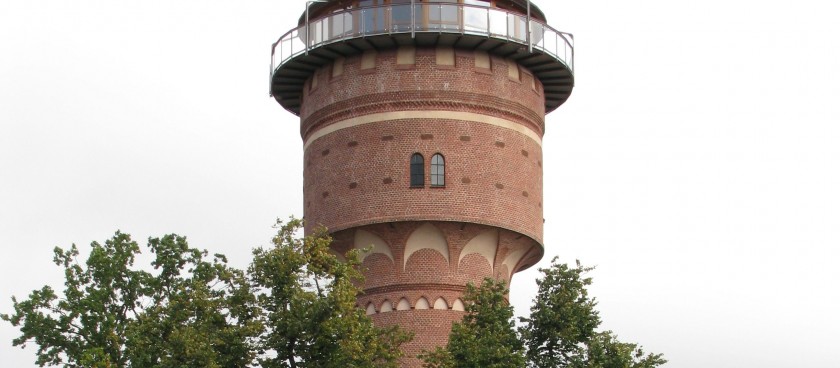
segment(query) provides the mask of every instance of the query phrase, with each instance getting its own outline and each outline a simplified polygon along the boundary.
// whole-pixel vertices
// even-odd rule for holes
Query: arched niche
[[[393,311],[393,307],[392,304],[389,300],[385,300],[382,304],[380,309],[380,313],[384,313],[391,312]]]
[[[461,311],[461,312],[465,311],[465,307],[461,299],[456,299],[454,303],[453,301],[452,310],[455,311]]]
[[[440,297],[435,301],[434,305],[434,309],[437,310],[448,310],[449,308],[447,302],[441,297]]]
[[[406,310],[410,310],[411,308],[410,302],[405,298],[401,298],[399,302],[398,301],[397,310],[399,311]]]
[[[443,232],[433,225],[429,223],[425,223],[413,231],[406,242],[404,258],[404,268],[408,261],[411,255],[423,249],[431,249],[441,254],[449,265],[450,259],[448,246]]]
[[[370,232],[360,229],[355,231],[354,240],[354,248],[362,250],[361,249],[369,248],[369,251],[360,253],[360,261],[364,261],[369,256],[373,254],[382,254],[388,257],[393,263],[394,258],[390,248],[385,241],[378,236]]]
[[[428,301],[425,297],[421,297],[415,304],[414,310],[425,310],[430,309],[430,305]]]
[[[367,305],[366,310],[366,315],[371,315],[376,314],[376,310],[374,304],[371,302],[370,301]]]
[[[526,254],[529,248],[524,247],[520,247],[520,248],[508,254],[503,263],[504,266],[506,267],[510,274],[508,276],[512,276],[512,274],[516,272],[516,266],[522,259]]]
[[[494,270],[495,257],[498,249],[498,241],[499,237],[498,230],[492,229],[483,232],[471,239],[462,250],[459,259],[459,264],[467,255],[474,254],[478,254],[485,258],[490,266],[491,272]]]

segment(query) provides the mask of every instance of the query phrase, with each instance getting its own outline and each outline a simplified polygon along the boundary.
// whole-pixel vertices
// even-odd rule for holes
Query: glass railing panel
[[[489,17],[489,27],[490,35],[499,37],[504,38],[508,38],[507,13],[502,11],[494,10],[490,10]]]
[[[563,49],[558,49],[558,36],[556,32],[549,29],[544,32],[544,39],[542,43],[541,48],[547,53],[552,55],[556,57],[559,54],[563,54],[557,51]]]
[[[278,66],[306,51],[308,43],[310,49],[316,47],[343,39],[389,33],[404,33],[411,32],[413,27],[415,31],[461,32],[504,39],[527,45],[527,21],[524,15],[510,13],[502,10],[451,3],[424,3],[416,4],[413,10],[407,0],[388,6],[357,9],[332,14],[326,17],[312,21],[308,27],[300,27],[289,32],[280,39],[274,48],[273,65]],[[559,32],[541,22],[533,21],[531,25],[531,35],[530,40],[534,48],[553,56],[573,69],[574,41],[571,34]]]
[[[283,56],[284,60],[292,57],[303,51],[305,51],[306,47],[302,33],[304,29],[303,28],[299,28],[289,34],[289,38],[284,43],[284,49]]]
[[[489,1],[479,0],[463,0],[463,3],[467,5],[481,7],[490,7],[490,3]]]
[[[469,7],[465,7],[462,9],[463,13],[463,23],[465,32],[480,34],[487,34],[489,29],[488,9]]]
[[[441,22],[442,16],[442,12],[441,5],[437,4],[432,5],[424,5],[423,8],[424,16],[426,16],[422,20],[424,24],[421,28],[429,30],[440,30],[442,25]]]
[[[461,6],[452,4],[443,4],[439,5],[440,9],[440,19],[439,17],[440,28],[446,30],[461,30]]]
[[[406,32],[411,31],[412,22],[411,11],[411,4],[407,5],[395,5],[390,8],[391,16],[391,26],[390,28],[392,32]]]
[[[544,49],[544,36],[545,28],[542,24],[535,22],[531,22],[531,36],[530,41],[534,47],[541,48],[539,49]]]
[[[309,42],[310,48],[315,46],[319,44],[323,41],[322,36],[322,21],[316,21],[309,24]]]
[[[425,21],[424,20],[426,16],[424,10],[427,6],[420,4],[415,4],[413,24],[416,31],[426,30],[422,27],[424,27]]]
[[[366,35],[371,35],[384,33],[386,32],[385,23],[385,7],[374,7],[376,8],[362,9],[361,14],[362,32]]]
[[[332,15],[328,19],[328,26],[329,30],[328,35],[328,39],[331,40],[339,39],[345,37],[348,33],[352,33],[352,18],[348,18],[349,14],[345,13],[340,13]]]
[[[507,14],[508,27],[507,32],[508,38],[514,40],[522,42],[527,42],[527,27],[525,17],[520,16],[510,13]]]

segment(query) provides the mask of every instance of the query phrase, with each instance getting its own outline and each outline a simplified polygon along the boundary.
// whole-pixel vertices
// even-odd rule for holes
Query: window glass
[[[424,186],[425,177],[424,172],[424,160],[422,154],[416,153],[412,155],[410,163],[410,185],[413,187],[420,187]]]
[[[445,165],[443,156],[440,154],[436,154],[432,157],[431,166],[431,186],[445,186]]]

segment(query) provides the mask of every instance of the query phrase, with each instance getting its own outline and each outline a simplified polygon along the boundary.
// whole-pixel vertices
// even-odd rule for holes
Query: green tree
[[[587,344],[586,358],[584,364],[576,366],[583,368],[655,368],[668,362],[659,354],[645,354],[642,348],[636,344],[630,343],[625,343],[618,341],[616,336],[609,331],[605,331],[596,334]]]
[[[2,319],[21,329],[21,336],[13,340],[13,345],[21,347],[33,341],[38,347],[36,363],[40,366],[61,365],[68,367],[245,367],[253,360],[253,349],[249,347],[248,336],[255,336],[260,327],[249,286],[243,273],[227,266],[224,257],[217,255],[212,262],[205,260],[207,253],[189,247],[185,238],[172,235],[149,239],[149,246],[156,256],[152,263],[155,273],[135,269],[134,263],[141,247],[126,234],[119,232],[103,244],[92,242],[90,255],[84,265],[78,262],[79,249],[73,244],[69,250],[55,249],[54,264],[64,268],[65,286],[63,293],[57,294],[49,285],[34,291],[23,302],[13,298],[14,311],[13,315],[2,315]]]
[[[13,340],[13,346],[23,346],[32,341],[38,346],[36,363],[40,366],[49,365],[64,365],[68,367],[107,367],[126,366],[127,360],[124,353],[129,322],[136,317],[141,299],[145,292],[145,281],[151,276],[147,273],[133,270],[134,258],[140,251],[136,242],[132,241],[129,235],[117,232],[114,237],[103,244],[92,242],[90,255],[85,264],[79,264],[76,259],[79,253],[74,243],[69,250],[55,248],[53,262],[64,269],[65,289],[61,297],[48,285],[34,291],[23,301],[12,298],[15,312],[11,315],[2,315],[2,319],[21,329],[21,336]]]
[[[538,293],[534,300],[529,318],[521,318],[522,324],[517,337],[512,320],[512,309],[505,299],[506,290],[503,283],[486,278],[479,289],[469,284],[465,297],[467,314],[463,322],[453,324],[448,345],[422,355],[425,368],[482,368],[486,367],[579,368],[655,368],[667,362],[661,354],[647,354],[637,344],[621,342],[611,331],[597,331],[601,323],[595,298],[590,297],[587,288],[593,280],[585,274],[594,268],[581,266],[579,261],[575,267],[557,263],[556,257],[549,268],[540,269],[542,276],[537,280]]]
[[[466,314],[462,322],[453,323],[449,342],[445,348],[439,348],[422,356],[425,368],[520,368],[525,366],[524,346],[516,331],[513,316],[513,309],[505,298],[508,291],[503,281],[496,281],[487,277],[479,288],[469,283],[464,296]]]
[[[149,240],[149,248],[156,255],[152,265],[159,274],[148,280],[143,309],[131,323],[128,332],[126,355],[133,367],[247,367],[255,361],[256,351],[253,339],[262,331],[259,310],[244,271],[227,266],[227,259],[222,255],[214,255],[212,261],[207,260],[208,253],[189,247],[185,238],[174,235],[167,235],[162,238]]]
[[[530,367],[543,368],[569,367],[574,368],[651,368],[666,363],[661,354],[644,354],[641,348],[634,344],[620,342],[611,332],[596,332],[601,323],[596,300],[588,295],[587,287],[592,284],[592,279],[584,275],[594,268],[581,266],[579,262],[572,268],[565,264],[559,264],[554,258],[550,267],[540,270],[542,277],[537,281],[538,291],[531,309],[530,317],[521,320],[526,324],[520,329],[528,350],[527,355]]]
[[[148,247],[155,257],[147,271],[134,266],[141,247],[126,234],[118,232],[104,244],[92,243],[90,255],[85,263],[78,263],[79,251],[74,244],[68,251],[56,247],[54,262],[64,268],[65,288],[61,294],[47,286],[35,291],[25,300],[13,299],[14,313],[0,317],[20,329],[21,335],[13,341],[14,346],[38,345],[36,364],[75,367],[157,367],[165,368],[248,367],[260,363],[264,367],[396,367],[401,354],[400,346],[412,337],[396,328],[377,329],[355,302],[363,281],[357,251],[349,252],[344,263],[328,250],[331,240],[324,229],[304,238],[296,236],[303,223],[294,219],[281,225],[271,249],[257,249],[248,272],[228,266],[225,257],[190,247],[184,237],[173,235],[149,239]]]
[[[292,219],[285,224],[281,223],[272,249],[255,249],[250,273],[254,287],[258,289],[258,303],[264,311],[265,330],[260,340],[260,350],[264,353],[259,363],[263,368],[309,367],[330,368],[359,367],[398,367],[397,361],[402,355],[399,347],[412,337],[396,328],[376,328],[355,302],[363,280],[357,251],[353,250],[346,255],[346,261],[341,261],[328,249],[332,240],[322,227],[312,234],[301,238],[296,235],[302,227],[302,220]]]

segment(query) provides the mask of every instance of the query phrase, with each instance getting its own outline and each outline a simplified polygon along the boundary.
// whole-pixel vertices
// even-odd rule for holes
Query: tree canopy
[[[14,346],[37,345],[36,365],[60,365],[73,368],[147,367],[178,368],[200,367],[329,368],[399,367],[400,347],[413,337],[397,327],[377,328],[355,302],[364,281],[358,250],[351,250],[340,260],[330,249],[331,239],[323,227],[301,238],[302,220],[294,219],[277,223],[278,231],[270,248],[255,248],[251,265],[244,271],[229,265],[225,256],[190,247],[185,237],[173,234],[148,239],[147,247],[154,257],[147,268],[134,265],[141,248],[129,235],[118,231],[105,243],[92,242],[86,262],[79,262],[80,251],[74,243],[69,249],[55,248],[53,262],[64,270],[64,289],[59,292],[46,285],[22,300],[12,297],[14,312],[0,317],[20,329],[21,335],[12,341]],[[505,283],[487,278],[480,286],[468,285],[464,296],[465,318],[452,326],[448,345],[422,355],[425,368],[655,368],[667,362],[660,354],[646,354],[638,344],[622,342],[611,331],[599,329],[602,322],[595,301],[587,291],[593,280],[585,275],[594,268],[557,263],[556,257],[537,281],[538,291],[528,317],[515,324]]]
[[[59,293],[48,285],[34,291],[24,300],[13,299],[14,313],[0,317],[20,329],[21,335],[12,341],[14,346],[37,345],[36,364],[72,367],[273,367],[395,367],[401,354],[400,345],[411,337],[397,328],[377,329],[354,303],[363,280],[356,251],[346,254],[347,262],[340,261],[329,250],[330,238],[323,229],[303,238],[296,236],[303,225],[300,220],[292,219],[285,223],[278,222],[278,232],[270,249],[255,249],[253,262],[247,271],[228,266],[226,257],[190,247],[185,238],[174,234],[149,239],[147,247],[155,258],[146,269],[134,265],[141,248],[129,235],[119,232],[102,244],[93,241],[87,261],[78,262],[79,250],[74,244],[69,249],[55,248],[53,262],[64,269],[65,288]]]
[[[348,251],[345,261],[341,261],[328,250],[331,239],[323,228],[301,239],[295,236],[302,225],[299,219],[283,225],[274,240],[275,248],[254,250],[254,260],[249,270],[255,284],[262,288],[257,301],[264,314],[265,329],[259,340],[259,350],[270,353],[258,359],[262,368],[306,367],[334,368],[355,367],[361,368],[386,367],[398,367],[397,360],[402,354],[399,347],[412,337],[396,328],[376,328],[362,310],[356,306],[356,297],[360,291],[358,287],[363,282],[357,250]]]
[[[444,348],[439,348],[423,356],[425,368],[470,368],[474,367],[491,368],[520,368],[525,366],[525,352],[523,344],[516,331],[513,319],[513,309],[504,297],[508,291],[504,283],[486,277],[480,288],[468,283],[464,297],[466,314],[462,322],[457,322],[453,324],[448,345]]]
[[[621,342],[611,331],[597,331],[601,324],[596,300],[589,296],[587,288],[593,281],[584,275],[594,268],[578,265],[574,267],[558,263],[556,257],[548,268],[540,269],[541,277],[537,280],[538,292],[534,299],[529,318],[520,318],[522,325],[517,329],[514,324],[512,307],[506,301],[507,290],[503,282],[486,279],[479,288],[469,284],[465,295],[466,313],[463,323],[455,323],[452,328],[448,345],[423,355],[424,368],[530,367],[535,368],[655,368],[667,362],[660,354],[646,354],[637,344]]]

